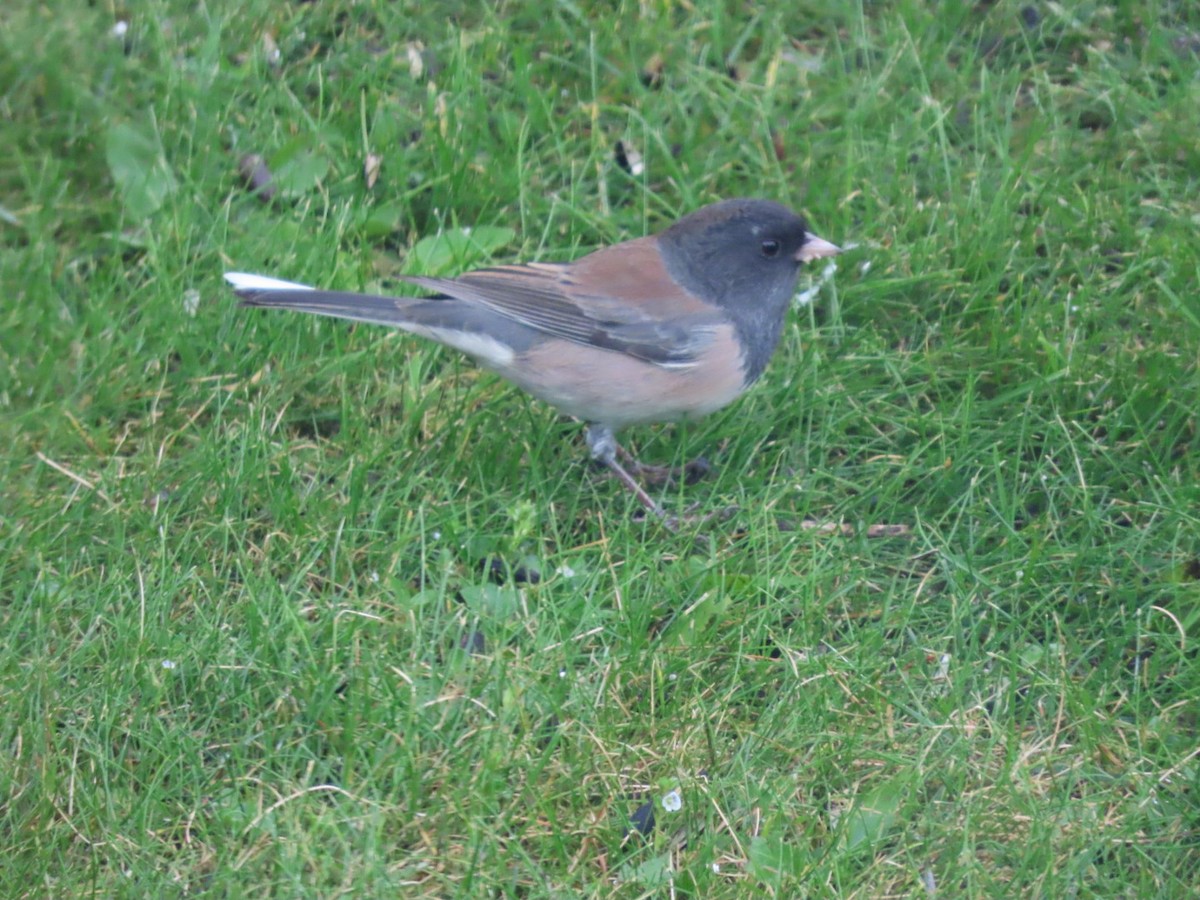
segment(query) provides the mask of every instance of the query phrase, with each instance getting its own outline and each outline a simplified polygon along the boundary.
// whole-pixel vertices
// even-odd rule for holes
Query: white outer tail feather
[[[237,290],[313,290],[311,286],[260,275],[236,272],[226,272],[223,278]]]

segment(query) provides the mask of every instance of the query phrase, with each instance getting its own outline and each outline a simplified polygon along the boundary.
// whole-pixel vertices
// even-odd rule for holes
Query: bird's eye
[[[762,240],[761,247],[761,252],[764,257],[769,259],[777,256],[780,250],[780,244],[777,240],[771,239]]]

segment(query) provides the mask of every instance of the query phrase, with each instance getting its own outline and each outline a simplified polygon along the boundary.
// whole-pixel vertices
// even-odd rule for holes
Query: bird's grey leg
[[[625,453],[618,444],[610,427],[597,424],[588,424],[586,431],[586,439],[592,458],[607,466],[637,498],[645,508],[672,530],[675,526],[672,518],[667,516],[662,508],[618,461],[618,455]]]
[[[670,531],[677,533],[681,525],[703,523],[713,519],[727,519],[738,510],[735,506],[726,507],[706,514],[694,515],[669,515],[662,508],[618,461],[618,455],[632,459],[619,445],[611,428],[596,424],[589,424],[586,430],[586,438],[592,457],[607,466],[637,498],[642,505]],[[633,460],[635,466],[642,465]]]

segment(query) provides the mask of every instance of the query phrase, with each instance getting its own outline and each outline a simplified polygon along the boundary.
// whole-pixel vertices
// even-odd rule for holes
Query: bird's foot
[[[633,475],[645,484],[653,486],[665,486],[681,482],[686,485],[693,485],[708,476],[713,471],[713,467],[704,457],[699,457],[681,466],[667,466],[642,463],[631,456],[623,454],[625,464]]]
[[[618,445],[616,450],[617,454],[631,473],[645,484],[653,486],[671,485],[680,481],[686,485],[692,485],[706,477],[713,471],[713,466],[704,457],[698,457],[682,466],[664,466],[642,463],[626,450]]]

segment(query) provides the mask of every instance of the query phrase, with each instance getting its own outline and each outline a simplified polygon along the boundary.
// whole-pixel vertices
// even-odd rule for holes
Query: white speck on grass
[[[780,59],[803,71],[815,74],[820,72],[824,64],[824,58],[818,53],[802,52],[792,48],[785,48],[780,53]]]
[[[262,43],[266,58],[269,64],[276,65],[281,61],[281,52],[273,37],[269,33],[265,33],[262,39]]]
[[[662,797],[660,802],[664,810],[671,813],[679,811],[682,807],[682,800],[677,790],[672,790]]]
[[[832,281],[838,269],[837,263],[831,261],[825,265],[815,282],[810,286],[796,295],[794,301],[798,306],[806,306],[812,303],[828,283]]]
[[[795,298],[796,305],[801,306],[807,306],[813,303],[820,291],[820,284],[813,286],[798,293]]]
[[[121,38],[125,37],[129,30],[129,22],[121,20],[116,22],[111,29],[112,37]]]
[[[938,669],[932,678],[939,681],[948,679],[949,672],[952,656],[948,653],[943,653],[939,659]]]
[[[172,660],[168,659],[164,659],[161,664],[162,668],[166,670],[172,670],[176,668],[176,663]]]
[[[568,565],[560,565],[556,570],[557,574],[558,574],[565,578],[572,578],[576,576],[576,572]]]
[[[925,868],[921,874],[922,882],[928,894],[933,895],[937,893],[937,887],[936,878],[931,868]]]
[[[409,65],[410,76],[415,79],[421,78],[424,73],[424,60],[421,45],[410,41],[405,48],[405,53],[407,61]]]

